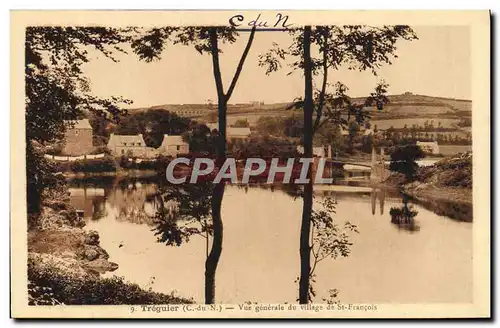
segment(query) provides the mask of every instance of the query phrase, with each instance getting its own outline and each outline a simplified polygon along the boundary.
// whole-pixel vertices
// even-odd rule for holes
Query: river
[[[323,187],[315,196],[316,205],[326,195],[337,199],[335,222],[342,226],[346,220],[357,226],[359,233],[352,233],[350,239],[353,244],[350,256],[324,260],[317,265],[315,288],[317,295],[314,300],[319,303],[328,296],[328,289],[338,289],[338,299],[342,302],[365,303],[466,303],[472,301],[472,224],[443,215],[443,211],[433,212],[431,208],[409,202],[409,207],[418,212],[410,225],[391,224],[390,208],[399,208],[403,205],[401,197],[381,191],[375,192],[365,188],[341,186]],[[87,222],[86,229],[99,231],[102,247],[108,251],[110,260],[119,264],[118,270],[105,274],[120,276],[145,288],[164,293],[173,292],[203,303],[206,239],[196,234],[180,246],[166,246],[158,242],[150,224],[158,205],[151,198],[159,187],[148,181],[96,181],[70,181],[71,203],[83,212]],[[216,301],[221,303],[264,302],[295,302],[298,294],[295,280],[299,273],[299,235],[302,201],[279,189],[257,187],[245,188],[228,185],[224,197],[222,211],[224,226],[224,244],[216,278]]]

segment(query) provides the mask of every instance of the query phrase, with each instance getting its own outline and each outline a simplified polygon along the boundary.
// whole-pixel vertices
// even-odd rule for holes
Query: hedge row
[[[86,173],[109,172],[113,172],[117,170],[117,166],[116,162],[114,158],[110,156],[105,156],[107,157],[96,159],[87,159],[79,160],[68,162],[60,162],[56,163],[56,170],[62,172],[82,172]]]

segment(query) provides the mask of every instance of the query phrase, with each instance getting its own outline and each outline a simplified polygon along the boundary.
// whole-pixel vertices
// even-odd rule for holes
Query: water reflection
[[[371,197],[372,215],[375,215],[376,207],[376,203],[377,199],[379,200],[380,214],[381,215],[385,214],[384,213],[384,203],[386,194],[386,190],[382,188],[373,188],[371,193]]]
[[[391,207],[389,213],[391,217],[391,223],[395,224],[399,229],[406,230],[412,232],[420,231],[420,227],[415,219],[418,214],[418,211],[414,210],[412,205],[408,206],[408,196],[403,193],[402,198],[403,207]]]
[[[341,186],[316,189],[315,203],[327,196],[335,199],[338,203],[334,217],[337,222],[349,221],[359,227],[360,234],[353,237],[352,253],[349,257],[336,260],[325,260],[318,269],[317,279],[318,302],[331,288],[339,288],[342,302],[467,302],[471,300],[472,266],[471,262],[472,244],[471,224],[450,220],[437,209],[433,210],[389,190]],[[114,180],[103,183],[98,181],[71,183],[73,205],[87,213],[87,229],[99,230],[103,246],[121,267],[114,273],[145,286],[152,276],[156,277],[153,290],[170,293],[174,289],[184,296],[193,297],[199,302],[203,302],[204,273],[207,245],[205,220],[188,221],[195,208],[203,214],[203,196],[211,193],[201,190],[195,192],[159,185],[150,180]],[[294,280],[298,271],[298,245],[302,204],[299,196],[302,190],[285,185],[263,185],[228,186],[223,203],[224,233],[224,249],[217,273],[217,301],[231,303],[248,301],[273,302],[295,302],[297,290]],[[161,227],[160,231],[167,231],[166,235],[154,235],[155,219],[166,216],[167,226]],[[189,227],[197,231],[188,242],[184,238]],[[164,247],[169,239],[174,246],[180,241],[181,247]],[[418,223],[415,216],[406,215],[412,211],[418,211]],[[407,276],[413,276],[412,284],[407,284]],[[180,236],[171,228],[175,224]],[[401,232],[417,232],[410,236]],[[168,219],[166,213],[176,213]],[[170,202],[177,196],[176,205]],[[158,243],[158,238],[164,238],[162,243]],[[464,288],[456,288],[457,283]]]

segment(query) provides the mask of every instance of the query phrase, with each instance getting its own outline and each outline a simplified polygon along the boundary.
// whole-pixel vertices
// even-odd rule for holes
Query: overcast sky
[[[369,72],[358,72],[350,71],[345,68],[329,72],[331,83],[340,80],[349,87],[350,96],[364,96],[371,92],[377,81],[382,78],[390,85],[389,94],[400,94],[407,91],[424,95],[470,99],[471,93],[470,35],[468,27],[446,26],[437,27],[417,26],[413,28],[420,40],[397,42],[397,57],[392,64],[382,67],[377,78]],[[207,54],[201,55],[193,48],[179,45],[166,47],[160,61],[149,63],[141,62],[133,53],[117,55],[120,62],[115,63],[101,55],[95,55],[85,67],[85,74],[91,81],[93,93],[99,96],[106,97],[117,95],[130,99],[134,102],[130,107],[143,107],[163,104],[206,103],[208,98],[216,102],[216,93],[212,70],[211,57]],[[288,102],[303,94],[303,83],[301,72],[297,72],[290,76],[285,75],[290,71],[287,67],[269,76],[265,76],[265,69],[258,66],[258,55],[265,52],[276,42],[284,47],[290,44],[289,34],[282,32],[260,32],[255,35],[254,42],[230,103],[242,103],[254,100],[267,103],[280,102]],[[242,32],[236,44],[222,47],[223,53],[220,57],[222,73],[226,91],[249,35]]]

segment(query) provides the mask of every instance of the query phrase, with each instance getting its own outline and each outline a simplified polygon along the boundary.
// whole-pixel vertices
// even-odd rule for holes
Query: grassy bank
[[[447,202],[451,201],[464,204],[472,204],[472,152],[466,152],[442,160],[431,166],[423,167],[419,168],[417,174],[415,181],[404,185],[404,191],[416,199],[423,201],[430,200]]]

